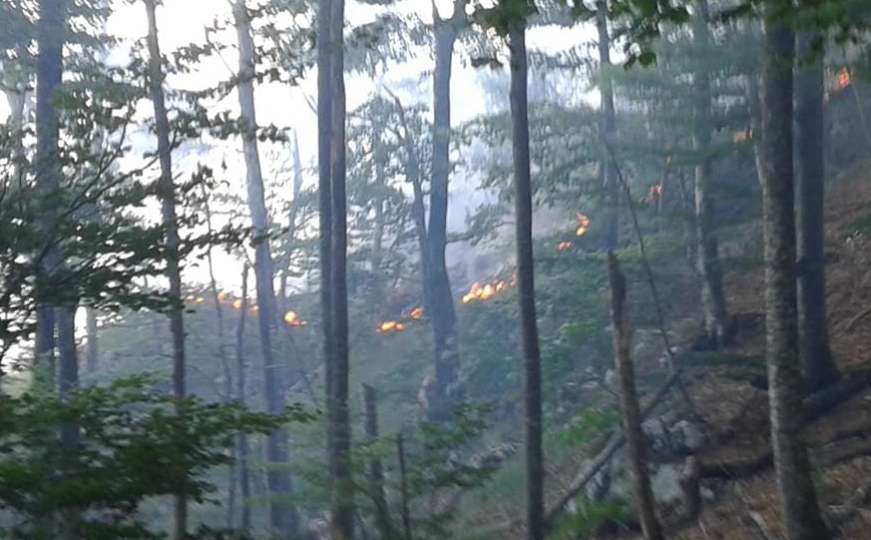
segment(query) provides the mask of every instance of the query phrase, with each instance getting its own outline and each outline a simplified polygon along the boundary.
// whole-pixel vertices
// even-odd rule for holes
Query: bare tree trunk
[[[694,85],[695,89],[694,104],[693,148],[698,162],[695,167],[695,184],[696,264],[701,283],[701,301],[706,335],[715,348],[722,346],[727,338],[727,314],[725,296],[723,290],[717,243],[713,230],[714,224],[713,198],[710,192],[712,183],[711,144],[711,106],[712,100],[710,75],[705,67],[700,63],[694,74]],[[705,54],[711,45],[708,24],[708,0],[694,0],[693,28],[694,43],[700,54]]]
[[[406,460],[403,433],[399,433],[396,440],[398,460],[399,464],[400,480],[401,515],[405,540],[413,540],[413,533],[410,514],[408,488],[407,483]]]
[[[798,281],[798,300],[800,351],[806,392],[814,392],[836,380],[839,375],[830,351],[826,301],[824,211],[825,189],[824,108],[824,54],[813,50],[814,42],[822,38],[818,33],[802,32],[797,35],[798,48],[795,96],[795,118],[797,149],[797,180],[799,192],[797,210],[797,243],[799,272]],[[820,2],[814,0],[806,0],[802,3],[813,8]]]
[[[221,364],[223,376],[222,394],[221,398],[224,403],[232,402],[233,384],[233,378],[231,365],[226,350],[227,345],[225,327],[224,314],[214,270],[213,249],[210,244],[207,248],[207,266],[209,274],[209,284],[217,322],[218,344],[217,355]],[[226,513],[227,517],[227,527],[232,529],[235,525],[236,505],[236,458],[237,450],[236,445],[232,438],[228,438],[227,446],[232,462],[228,468],[228,496]],[[206,186],[203,185],[204,208],[206,216],[207,231],[211,236],[213,232],[212,215]]]
[[[319,251],[321,280],[320,293],[322,316],[325,396],[328,422],[327,429],[327,454],[332,472],[333,442],[333,432],[331,423],[334,408],[333,389],[335,362],[335,350],[332,313],[333,298],[332,275],[332,224],[333,220],[331,166],[332,124],[333,118],[332,53],[333,45],[331,20],[333,0],[319,0],[317,29],[318,97],[317,109],[318,117],[319,221]]]
[[[346,197],[346,102],[344,78],[344,41],[343,36],[345,13],[345,0],[333,0],[331,16],[331,33],[333,46],[331,68],[333,88],[330,161],[332,206],[332,319],[334,343],[333,403],[330,427],[333,431],[333,491],[331,525],[333,537],[337,540],[351,540],[354,536],[354,518],[353,483],[351,463],[351,431],[349,411],[349,329],[347,287],[347,220]]]
[[[783,21],[773,20],[770,12],[764,26],[764,38],[762,88],[763,211],[765,247],[766,309],[766,334],[772,446],[785,526],[789,540],[818,540],[830,537],[822,518],[813,483],[807,449],[801,435],[802,401],[802,382],[799,362],[794,197],[793,174],[793,84],[792,71],[795,41],[793,33]]]
[[[525,422],[527,501],[527,537],[531,540],[542,540],[544,536],[544,496],[543,487],[544,475],[542,441],[541,366],[535,299],[532,227],[532,199],[527,90],[528,80],[528,63],[525,39],[526,23],[525,19],[512,22],[509,33],[511,80],[510,103],[512,123],[512,138],[514,170],[518,297],[524,358]]]
[[[613,84],[609,70],[611,66],[610,50],[611,40],[608,25],[608,0],[596,0],[596,24],[598,36],[597,42],[599,58],[599,89],[601,100],[601,105],[599,125],[600,136],[605,143],[613,146],[616,136],[616,119]],[[615,249],[619,241],[619,222],[620,188],[613,164],[608,154],[607,150],[603,150],[603,156],[600,161],[600,169],[606,196],[608,212],[607,216],[606,249]]]
[[[451,105],[450,86],[454,48],[460,27],[465,21],[466,0],[454,0],[453,5],[454,12],[450,19],[441,19],[433,4],[435,48],[433,119],[433,146],[428,234],[427,262],[430,266],[428,298],[430,305],[430,319],[433,327],[435,383],[427,414],[429,420],[440,421],[449,418],[451,410],[450,386],[455,382],[459,359],[455,328],[456,317],[445,254],[447,243],[448,188],[450,173],[450,155]]]
[[[240,314],[236,331],[236,380],[236,399],[242,406],[246,404],[247,389],[246,380],[247,369],[244,349],[248,304],[248,286],[249,266],[245,262],[242,272],[242,284]],[[249,468],[249,462],[250,448],[247,434],[239,433],[237,440],[237,449],[241,508],[241,518],[240,525],[243,530],[248,530],[251,526],[250,498],[251,494]]]
[[[180,242],[176,213],[176,196],[172,170],[170,131],[163,88],[164,75],[162,69],[162,58],[160,52],[154,0],[145,0],[148,23],[149,74],[150,92],[153,105],[158,141],[158,151],[161,173],[158,182],[158,196],[161,202],[162,222],[165,228],[166,276],[169,282],[169,295],[175,303],[169,313],[169,322],[173,351],[173,388],[176,401],[177,414],[184,415],[185,383],[185,343],[179,250]],[[174,537],[179,540],[186,536],[188,516],[188,501],[185,493],[181,492],[176,496]]]
[[[247,174],[247,196],[255,237],[255,267],[258,326],[263,360],[264,382],[264,396],[267,411],[272,414],[282,414],[286,404],[283,372],[276,362],[272,348],[273,329],[277,321],[276,312],[273,264],[269,236],[269,220],[257,141],[257,123],[254,93],[255,61],[255,46],[251,35],[250,18],[245,0],[236,0],[233,11],[239,49],[239,72],[238,93],[243,131],[243,145]],[[269,434],[267,444],[267,459],[270,465],[267,476],[270,494],[273,498],[270,502],[270,525],[275,534],[289,536],[299,533],[299,518],[296,506],[287,500],[293,492],[292,478],[285,469],[289,456],[289,438],[286,428],[281,428]]]
[[[86,307],[86,367],[88,374],[93,374],[97,371],[99,363],[98,333],[97,324],[97,310],[90,307]]]
[[[376,507],[376,523],[381,537],[387,539],[393,537],[393,530],[384,485],[383,467],[380,458],[376,456],[369,462],[368,473],[368,479],[370,495]],[[374,387],[365,384],[362,386],[363,394],[366,440],[370,444],[377,442],[379,434],[377,404],[377,394]]]
[[[635,500],[645,540],[655,540],[664,539],[660,525],[656,518],[653,495],[647,465],[644,438],[641,427],[641,413],[635,383],[634,371],[630,354],[631,346],[631,333],[626,314],[626,283],[615,254],[609,251],[608,264],[608,273],[611,292],[611,315],[615,368],[619,376],[620,397],[628,456],[633,475]]]
[[[43,293],[53,297],[59,293],[50,285],[55,274],[64,268],[62,255],[57,245],[56,231],[58,208],[53,196],[61,189],[61,175],[58,144],[60,131],[59,114],[55,105],[57,94],[62,88],[63,58],[63,46],[65,39],[67,1],[63,0],[40,0],[39,6],[37,76],[36,117],[37,146],[36,153],[36,189],[39,201],[38,215],[42,216],[36,226],[48,244],[37,271],[49,284],[48,290],[37,295],[37,317],[35,347],[35,380],[38,385],[54,391],[56,383],[54,352],[55,347],[56,311],[57,300],[53,298],[42,298]]]

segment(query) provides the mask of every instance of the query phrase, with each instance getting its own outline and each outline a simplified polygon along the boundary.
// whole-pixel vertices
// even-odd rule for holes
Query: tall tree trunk
[[[367,472],[370,495],[375,505],[376,519],[376,525],[382,539],[393,538],[393,529],[384,486],[384,475],[381,460],[376,454],[369,462]],[[377,442],[379,434],[377,393],[374,387],[366,384],[362,385],[364,412],[364,429],[366,436],[366,442],[371,445]]]
[[[242,406],[246,405],[247,388],[246,381],[247,369],[244,350],[248,305],[248,288],[249,266],[245,262],[242,272],[242,279],[241,302],[238,324],[236,330],[236,342],[235,346],[236,360],[236,399]],[[251,494],[249,467],[250,448],[247,434],[239,433],[237,440],[237,448],[241,509],[241,517],[240,524],[243,531],[247,531],[251,526],[250,498]]]
[[[333,328],[334,356],[332,417],[330,423],[333,444],[332,469],[333,483],[331,525],[333,538],[337,540],[351,540],[354,535],[354,517],[353,482],[351,464],[351,431],[349,409],[349,332],[347,285],[347,220],[346,197],[346,102],[344,76],[344,36],[345,0],[333,0],[331,16],[332,56],[331,68],[333,88],[330,161],[332,206],[332,306],[331,315]]]
[[[333,430],[329,423],[333,416],[333,386],[335,362],[335,354],[332,313],[333,296],[332,277],[332,183],[331,179],[332,109],[333,100],[332,71],[332,50],[334,46],[331,34],[332,0],[319,0],[317,29],[318,101],[317,105],[318,123],[319,252],[320,264],[320,296],[322,315],[324,379],[328,423],[327,428],[327,454],[332,472],[333,440]]]
[[[99,362],[98,331],[97,324],[97,310],[88,306],[86,309],[86,369],[89,374],[95,374],[98,368]]]
[[[612,64],[610,56],[611,40],[608,25],[608,0],[596,0],[596,24],[598,36],[597,42],[599,58],[599,88],[601,103],[599,126],[599,135],[605,145],[613,145],[616,137],[616,119],[613,84],[609,70]],[[607,213],[607,228],[605,242],[607,249],[615,249],[619,241],[619,223],[620,189],[614,165],[605,148],[599,166],[606,197]]]
[[[792,143],[794,34],[785,23],[769,14],[764,26],[762,92],[763,205],[766,293],[766,337],[772,440],[776,473],[787,535],[790,540],[818,540],[830,537],[822,518],[813,483],[807,450],[801,435],[802,398],[802,381],[799,361],[796,268],[796,253]]]
[[[646,458],[645,443],[641,425],[642,420],[635,382],[634,371],[630,354],[631,344],[631,336],[626,313],[626,283],[615,254],[609,251],[608,262],[608,274],[611,293],[611,316],[615,369],[619,377],[620,397],[627,451],[634,482],[634,496],[645,540],[656,540],[665,539],[655,515],[654,501]]]
[[[217,322],[217,339],[218,343],[217,354],[221,365],[223,377],[222,394],[221,398],[224,403],[232,402],[233,386],[233,379],[232,370],[226,349],[227,347],[223,307],[214,270],[213,249],[210,244],[207,248],[207,265],[209,276],[209,286],[214,305]],[[232,529],[235,525],[236,505],[236,475],[235,466],[237,449],[232,437],[227,439],[227,446],[232,462],[228,468],[228,494],[226,515],[227,527]],[[203,184],[204,207],[206,218],[207,232],[211,235],[213,231],[212,215],[206,186]]]
[[[693,147],[698,162],[695,167],[695,217],[697,232],[696,264],[701,283],[701,301],[704,319],[705,332],[711,343],[717,348],[723,345],[727,335],[727,312],[719,262],[717,242],[714,233],[714,203],[711,194],[712,175],[711,152],[711,112],[712,102],[710,73],[700,61],[694,75],[695,90],[694,105]],[[694,43],[699,55],[706,54],[711,45],[708,23],[708,0],[694,0],[693,29]]]
[[[544,536],[544,500],[543,483],[544,475],[542,441],[541,364],[535,300],[532,228],[532,199],[527,90],[528,80],[528,63],[525,39],[526,29],[525,20],[513,21],[509,33],[510,63],[511,79],[510,100],[514,173],[518,295],[524,362],[526,465],[527,497],[527,527],[529,540],[542,540]]]
[[[163,88],[164,77],[159,43],[154,0],[144,0],[146,8],[148,27],[149,73],[150,93],[153,105],[158,143],[158,153],[161,173],[157,185],[158,196],[161,202],[162,223],[165,229],[164,245],[166,254],[166,277],[169,282],[169,295],[175,303],[169,313],[169,322],[172,344],[173,370],[173,386],[177,414],[184,415],[185,383],[185,342],[179,249],[180,245],[176,209],[176,195],[172,169],[170,130]],[[183,492],[176,495],[174,537],[179,540],[185,538],[187,532],[188,510],[187,495]]]
[[[247,175],[246,182],[248,203],[255,235],[255,268],[258,325],[263,362],[264,378],[264,396],[267,411],[272,414],[282,414],[286,404],[283,372],[275,361],[272,345],[273,329],[277,321],[275,299],[273,263],[269,238],[269,220],[257,141],[257,124],[254,93],[255,63],[255,48],[250,25],[250,16],[244,0],[236,0],[233,11],[239,49],[238,94],[243,131],[243,146]],[[296,507],[287,500],[293,492],[292,478],[286,468],[289,455],[289,438],[286,428],[281,428],[269,434],[267,444],[267,459],[269,466],[267,481],[272,499],[270,503],[270,524],[274,533],[285,536],[299,533],[299,518]]]
[[[441,19],[433,4],[435,51],[433,115],[433,144],[428,235],[429,290],[430,318],[433,327],[435,384],[427,415],[430,420],[440,421],[449,418],[451,406],[449,391],[456,378],[459,359],[455,328],[456,317],[446,260],[448,196],[450,169],[451,100],[450,89],[453,53],[460,26],[465,22],[465,0],[454,0],[453,6],[454,12],[450,19]]]
[[[798,47],[795,96],[796,111],[795,116],[796,123],[798,203],[797,208],[797,243],[799,268],[798,285],[798,299],[800,351],[806,392],[814,392],[838,379],[838,373],[830,351],[826,303],[824,208],[825,161],[823,108],[824,90],[824,57],[822,52],[813,50],[814,42],[822,39],[818,33],[802,32],[797,35]],[[820,3],[816,0],[804,0],[803,5],[814,8]]]
[[[57,95],[62,87],[63,59],[63,48],[66,30],[66,0],[39,0],[37,78],[36,121],[37,140],[36,159],[36,188],[40,206],[38,214],[42,217],[36,225],[48,245],[39,264],[38,272],[48,285],[47,290],[37,295],[37,320],[35,346],[35,379],[39,385],[52,390],[55,386],[55,375],[54,360],[56,318],[55,307],[57,299],[42,297],[46,293],[51,298],[57,295],[51,284],[56,273],[62,270],[63,262],[55,231],[58,210],[54,195],[61,189],[61,175],[58,144],[60,128],[59,115],[56,105]]]

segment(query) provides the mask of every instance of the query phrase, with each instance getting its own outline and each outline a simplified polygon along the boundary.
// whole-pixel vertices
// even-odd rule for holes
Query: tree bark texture
[[[246,406],[247,386],[246,382],[247,368],[244,349],[248,306],[248,291],[249,265],[244,263],[242,273],[241,305],[236,334],[236,342],[235,346],[236,358],[236,398],[241,405]],[[238,471],[241,506],[241,516],[240,525],[243,530],[248,530],[251,525],[251,514],[250,507],[251,485],[248,460],[250,453],[250,447],[247,434],[241,432],[237,438]]]
[[[612,65],[610,56],[611,40],[608,25],[608,0],[596,0],[596,24],[598,37],[597,44],[599,59],[599,88],[601,103],[599,126],[599,135],[604,143],[613,147],[616,137],[616,118],[613,83],[609,71]],[[614,165],[606,148],[599,164],[606,197],[607,213],[605,244],[607,249],[615,249],[619,241],[619,224],[620,188]]]
[[[376,519],[376,526],[382,538],[392,538],[394,534],[384,484],[384,474],[381,459],[376,456],[369,461],[367,474],[370,496],[375,505]],[[374,387],[365,384],[362,386],[366,441],[369,444],[376,444],[379,435],[377,393]]]

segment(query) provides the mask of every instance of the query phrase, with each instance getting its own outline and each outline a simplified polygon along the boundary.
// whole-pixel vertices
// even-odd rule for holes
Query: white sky
[[[297,88],[274,83],[259,85],[256,90],[259,123],[294,128],[298,134],[304,166],[311,167],[316,163],[317,120],[304,97],[316,98],[314,68]],[[229,0],[164,0],[163,6],[158,8],[158,19],[161,47],[164,55],[192,42],[202,43],[205,28],[216,20],[226,20],[230,17]],[[452,109],[454,126],[467,121],[486,110],[485,96],[476,83],[476,71],[458,59],[463,54],[458,51],[454,64],[452,83]],[[116,10],[108,24],[109,32],[125,40],[125,44],[110,54],[109,62],[125,63],[130,46],[147,33],[145,10],[141,3],[115,2]],[[549,27],[530,29],[528,41],[530,49],[554,52],[590,39],[593,28],[567,29]],[[218,58],[210,58],[193,73],[168,79],[167,85],[186,88],[208,87],[231,76],[227,66]],[[240,142],[231,140],[217,145],[207,156],[200,156],[214,166],[224,160],[229,167],[229,178],[238,178],[239,193],[244,191],[244,171],[242,167]],[[452,188],[464,192],[464,197],[452,197],[450,221],[454,228],[462,227],[466,213],[482,200],[465,194],[475,194],[475,188],[462,178],[455,178]],[[393,85],[408,80],[418,80],[423,72],[431,69],[431,60],[424,56],[405,64],[393,66],[383,84]],[[376,86],[368,77],[350,74],[347,78],[348,111],[363,103]],[[218,258],[218,278],[226,288],[235,289],[239,282],[237,265],[227,256]],[[375,9],[350,1],[347,8],[349,21],[354,24],[371,20]],[[417,9],[422,20],[431,21],[430,0],[414,0],[400,3],[401,9],[407,12]],[[147,132],[134,134],[134,147],[141,150],[151,148],[155,143]],[[269,162],[262,147],[261,155],[266,183],[275,177],[277,165]],[[226,110],[237,111],[236,94],[231,94],[227,99],[215,106],[215,111]],[[178,170],[194,170],[197,159],[176,157],[175,164]],[[236,60],[233,48],[224,51],[223,56],[229,66],[235,66]],[[204,271],[193,269],[187,278],[205,282]],[[442,10],[449,10],[452,0],[436,0]],[[235,36],[231,27],[224,40],[232,46]],[[8,113],[5,102],[0,102],[0,118],[5,118]],[[143,104],[142,116],[150,114],[150,104]],[[432,92],[425,86],[418,90],[428,97]],[[307,185],[316,180],[312,175],[306,175]],[[396,87],[397,94],[409,96]],[[141,152],[130,159],[140,159]]]

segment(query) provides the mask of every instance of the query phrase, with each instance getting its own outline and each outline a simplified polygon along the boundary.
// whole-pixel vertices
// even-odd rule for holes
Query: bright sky
[[[259,123],[295,128],[298,134],[304,167],[314,167],[316,158],[317,122],[306,98],[316,99],[316,71],[312,70],[297,88],[275,83],[259,85],[256,90]],[[164,0],[163,6],[158,8],[158,21],[162,51],[166,54],[192,42],[202,43],[205,35],[204,28],[217,20],[226,21],[230,16],[229,0]],[[476,70],[460,60],[455,60],[452,82],[452,96],[453,124],[457,125],[474,117],[487,109],[486,96],[477,83]],[[132,43],[144,36],[147,30],[144,6],[140,3],[115,2],[116,10],[108,24],[108,31],[125,40],[124,45],[110,54],[109,61],[113,63],[125,63]],[[230,69],[237,64],[233,48],[223,51],[223,59],[213,58],[203,63],[196,72],[168,79],[168,85],[187,88],[208,87],[231,76]],[[223,161],[229,166],[228,178],[238,178],[238,190],[242,194],[244,185],[240,143],[236,141],[217,142],[207,155],[175,160],[176,167],[182,171],[191,171],[201,159],[214,165]],[[590,39],[593,28],[567,29],[549,27],[531,29],[528,40],[530,49],[554,52]],[[421,57],[391,68],[388,78],[379,82],[392,86],[397,93],[410,101],[417,98],[402,90],[401,83],[421,79],[421,74],[431,69],[431,60],[424,50]],[[466,213],[483,200],[466,178],[454,178],[451,189],[463,193],[463,197],[453,196],[449,220],[453,228],[462,228]],[[350,74],[346,79],[348,88],[348,110],[358,107],[375,89],[375,83],[366,77]],[[218,257],[218,278],[227,288],[236,288],[239,280],[237,264],[231,264],[229,257]],[[375,8],[350,1],[346,12],[352,25],[373,19]],[[408,13],[417,9],[417,15],[428,23],[431,19],[430,1],[425,0],[400,2],[400,9]],[[149,133],[139,132],[133,136],[134,147],[141,151],[130,159],[139,159],[142,151],[152,148],[155,143]],[[260,149],[266,183],[277,177],[279,165],[268,161],[266,148]],[[232,94],[213,109],[237,111],[236,96]],[[432,89],[418,83],[409,86],[428,99]],[[436,0],[444,15],[451,9],[452,0]],[[189,278],[204,282],[204,271],[193,269]],[[235,38],[232,28],[223,36],[228,45],[232,45]],[[0,118],[6,118],[6,102],[0,102]],[[142,117],[151,113],[150,106],[143,104]],[[306,181],[309,185],[315,181],[314,175],[308,173]]]

